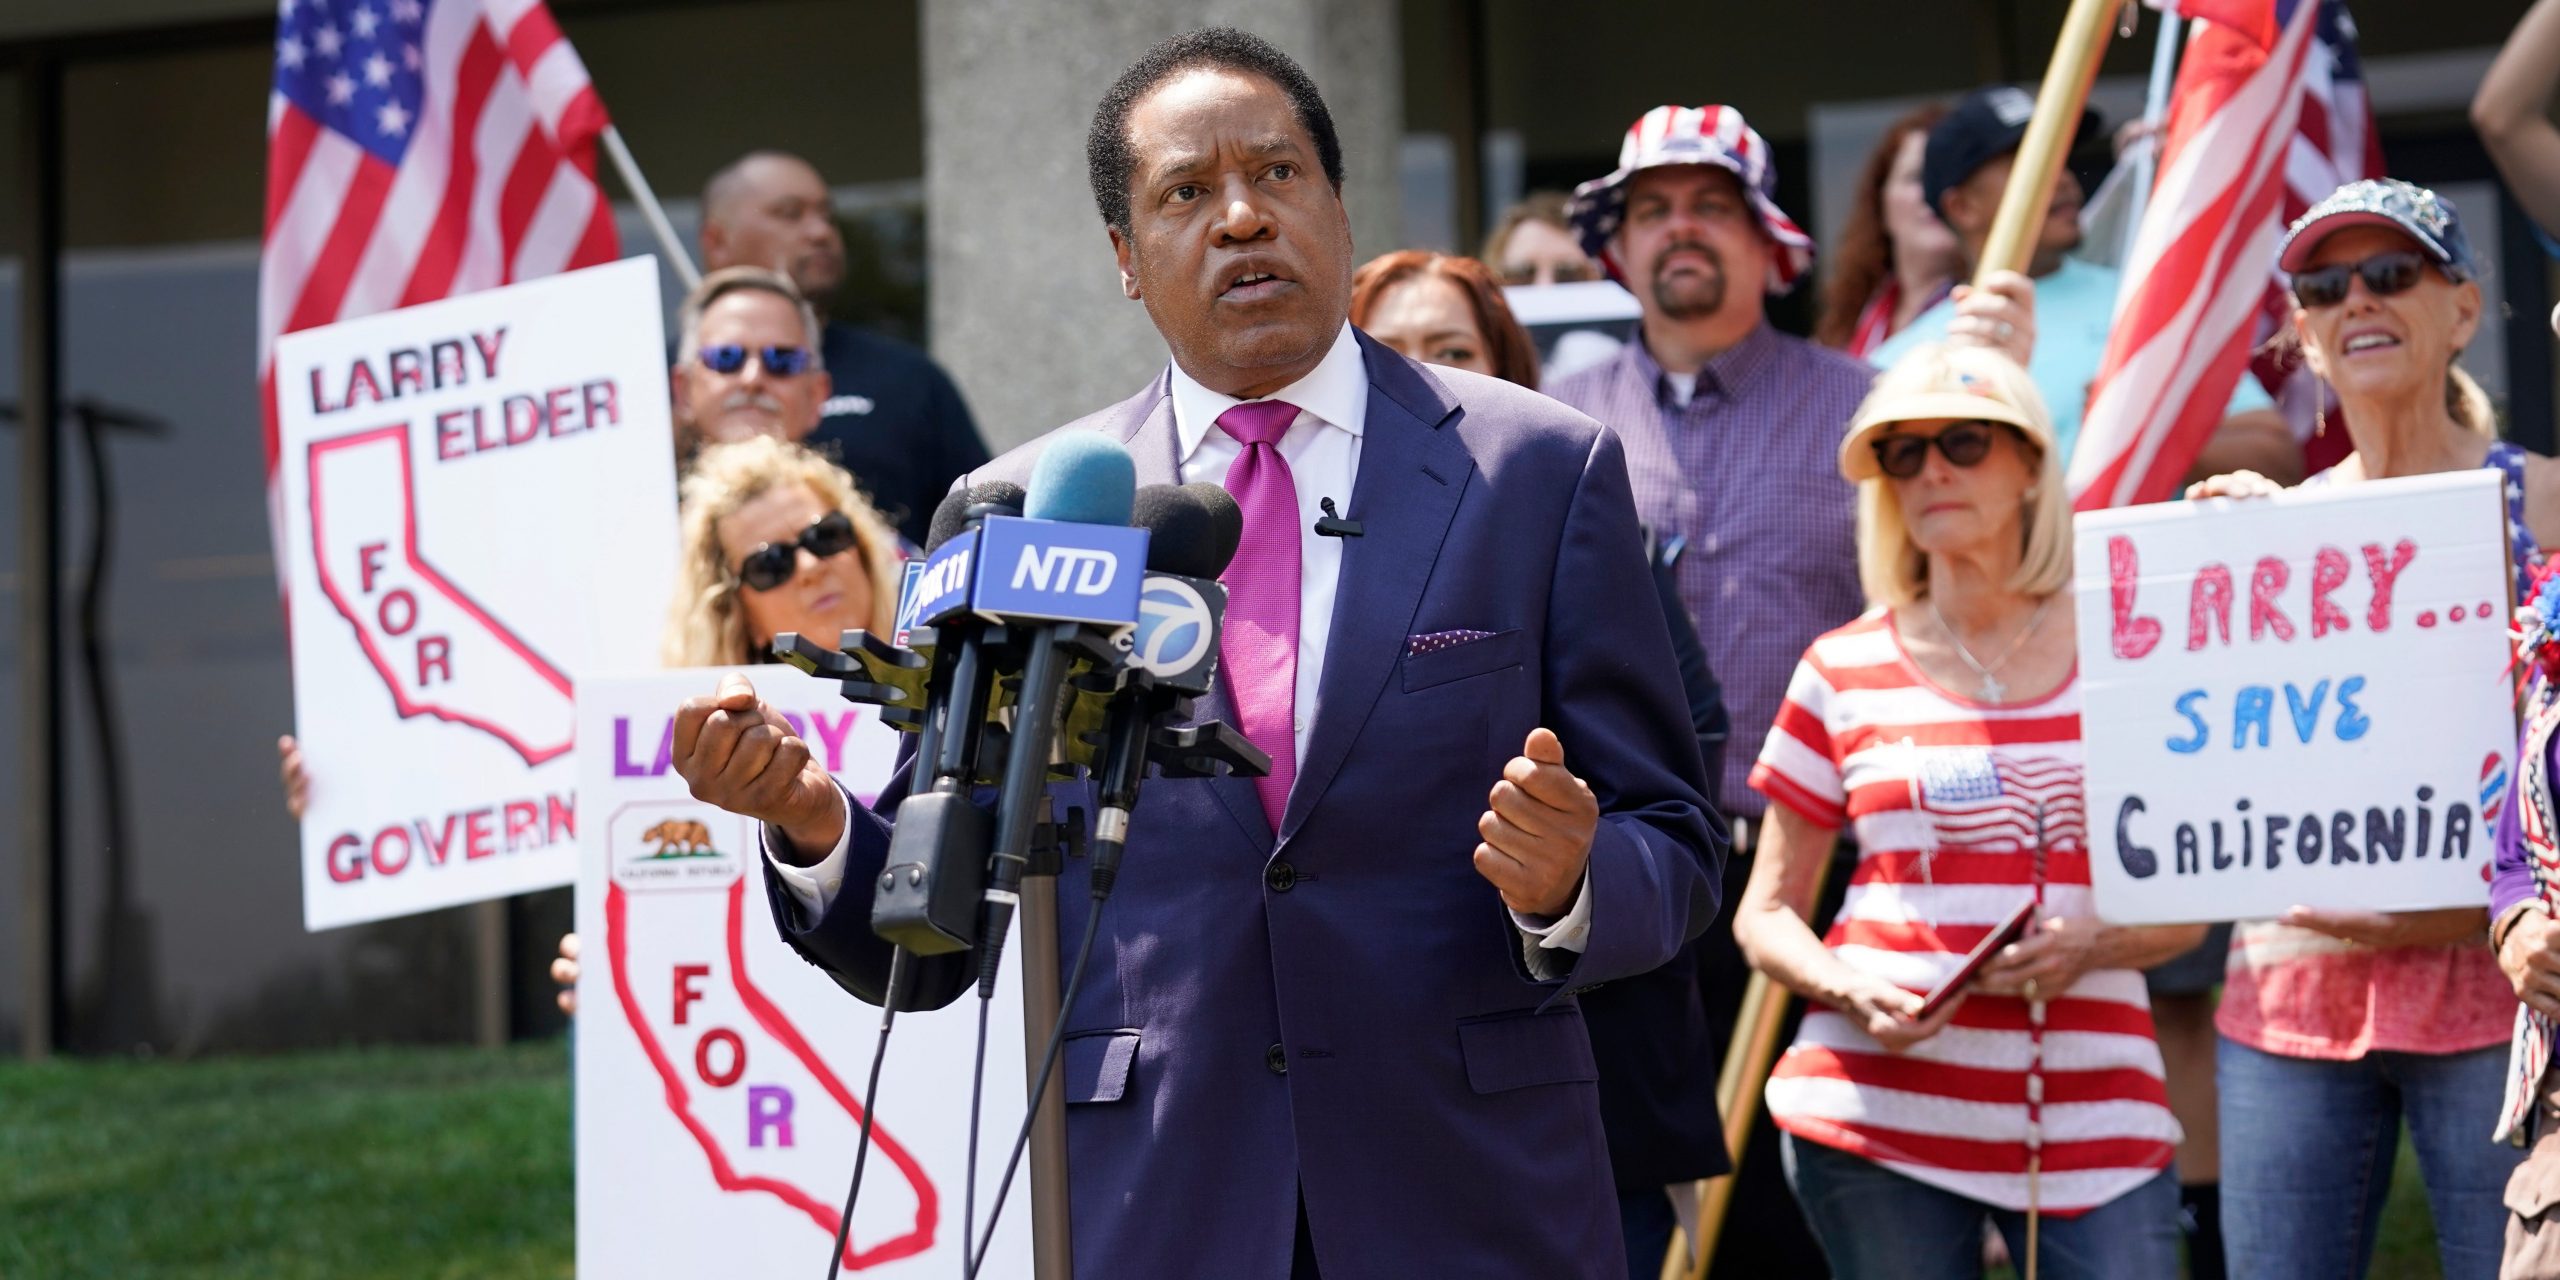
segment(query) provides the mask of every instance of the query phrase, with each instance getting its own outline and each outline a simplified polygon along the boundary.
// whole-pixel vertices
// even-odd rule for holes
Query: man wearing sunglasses
[[[712,272],[686,297],[680,309],[677,358],[671,374],[680,450],[686,456],[703,446],[769,434],[795,443],[806,441],[817,427],[832,384],[817,345],[818,317],[786,277],[757,267],[732,267]]]
[[[923,543],[932,512],[954,478],[987,462],[989,456],[969,410],[947,373],[923,351],[824,314],[846,278],[846,252],[828,187],[816,169],[795,154],[759,149],[726,166],[707,183],[703,196],[702,259],[706,272],[740,265],[784,274],[823,320],[818,338],[810,345],[831,386],[818,394],[819,413],[806,442],[840,462],[911,542]]]
[[[2082,184],[2069,164],[2059,175],[2026,272],[2033,282],[2033,331],[2027,368],[2051,410],[2059,450],[2067,465],[2112,325],[2119,272],[2069,255],[2081,243]],[[1960,239],[1968,278],[1975,273],[2035,101],[2015,86],[1995,86],[1970,93],[1928,134],[1921,173],[1924,198]],[[2196,462],[2194,479],[2245,468],[2280,478],[2299,479],[2302,453],[2289,427],[2255,379],[2243,378],[2232,396],[2225,419]],[[1888,367],[1918,345],[1948,341],[1960,313],[1952,300],[1942,300],[1876,349],[1870,358],[1878,368]],[[2104,145],[2096,113],[2084,111],[2076,146]],[[2006,345],[2010,334],[1987,335]]]

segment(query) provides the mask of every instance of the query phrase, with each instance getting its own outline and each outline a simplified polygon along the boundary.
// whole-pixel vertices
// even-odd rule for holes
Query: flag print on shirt
[[[1932,988],[2037,887],[2037,812],[2042,811],[2044,915],[2092,916],[2077,675],[2043,699],[1990,705],[1950,696],[1909,662],[1888,616],[1879,610],[1816,640],[1797,669],[1750,785],[1821,828],[1853,827],[1860,855],[1842,908],[1825,941],[1848,963],[1918,993]],[[1888,1053],[1846,1015],[1815,1007],[1768,1083],[1767,1102],[1779,1127],[1972,1199],[2018,1211],[2029,1205],[2030,1125],[2041,1139],[2040,1207],[2063,1217],[2090,1210],[2148,1181],[2169,1163],[2181,1133],[2169,1111],[2141,973],[2131,970],[2098,970],[2045,1000],[2041,1031],[2023,999],[1974,992],[1942,1032],[1899,1053]]]

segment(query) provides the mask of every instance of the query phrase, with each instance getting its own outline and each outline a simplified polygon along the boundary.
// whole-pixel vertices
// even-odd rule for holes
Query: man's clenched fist
[[[1499,890],[1507,907],[1526,916],[1559,917],[1571,908],[1582,883],[1600,812],[1590,787],[1565,768],[1562,744],[1551,730],[1540,726],[1529,733],[1521,755],[1511,760],[1489,794],[1489,808],[1479,819],[1480,842],[1473,855],[1475,868]]]
[[[819,861],[842,837],[847,812],[834,784],[781,714],[758,699],[747,678],[734,673],[724,676],[715,695],[689,699],[678,709],[673,728],[672,763],[697,800],[779,827],[790,847],[775,850],[786,860],[802,865]]]

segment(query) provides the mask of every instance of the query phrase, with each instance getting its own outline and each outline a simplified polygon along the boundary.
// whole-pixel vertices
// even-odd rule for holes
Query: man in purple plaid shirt
[[[1640,334],[1607,362],[1559,380],[1545,391],[1613,429],[1624,445],[1639,516],[1659,539],[1685,538],[1677,585],[1731,710],[1732,746],[1724,753],[1721,803],[1735,819],[1727,883],[1738,893],[1763,802],[1744,780],[1775,717],[1794,667],[1814,638],[1864,610],[1856,560],[1853,488],[1838,474],[1837,445],[1876,371],[1861,362],[1769,327],[1765,297],[1789,289],[1811,266],[1813,242],[1768,196],[1774,182],[1766,143],[1730,107],[1660,107],[1629,129],[1617,171],[1577,190],[1572,218],[1587,251],[1640,298]],[[1778,1172],[1774,1133],[1764,1118],[1743,1168],[1717,1258],[1719,1274],[1824,1275],[1827,1267]],[[1671,1235],[1670,1202],[1654,1187],[1625,1185],[1630,1169],[1690,1167],[1705,1153],[1621,1150],[1620,1143],[1661,1145],[1640,1125],[1611,1130],[1632,1274],[1651,1276]],[[1698,945],[1703,1010],[1719,1046],[1729,1032],[1748,970],[1721,922]],[[1603,1063],[1604,1099],[1614,1081]]]
[[[1864,607],[1856,566],[1853,488],[1838,476],[1837,443],[1875,373],[1864,363],[1769,327],[1765,296],[1789,289],[1811,264],[1813,243],[1768,197],[1774,181],[1767,146],[1730,107],[1656,108],[1629,130],[1618,171],[1578,189],[1572,215],[1587,250],[1638,295],[1643,310],[1639,336],[1607,363],[1567,376],[1546,392],[1614,429],[1624,443],[1640,516],[1659,538],[1684,537],[1689,547],[1678,565],[1679,589],[1724,689],[1735,727],[1722,778],[1722,803],[1731,815],[1756,822],[1764,802],[1743,784],[1799,658],[1815,637],[1856,617]]]

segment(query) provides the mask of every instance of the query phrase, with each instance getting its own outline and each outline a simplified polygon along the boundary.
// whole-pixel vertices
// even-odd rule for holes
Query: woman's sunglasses
[[[2336,264],[2306,270],[2292,276],[2292,289],[2298,303],[2307,310],[2337,306],[2347,298],[2353,278],[2361,277],[2369,291],[2376,296],[2393,296],[2414,287],[2431,260],[2416,251],[2400,250],[2375,255],[2357,262]]]
[[[797,568],[797,552],[804,548],[821,561],[856,547],[858,541],[851,519],[843,512],[831,512],[806,528],[792,541],[763,544],[749,553],[737,568],[737,577],[749,589],[761,592],[778,588],[791,579]]]
[[[812,366],[812,353],[806,346],[772,345],[754,347],[738,344],[715,344],[699,347],[696,360],[705,368],[717,374],[728,375],[740,372],[752,354],[770,377],[791,377],[803,373]]]
[[[1886,436],[1870,442],[1881,470],[1891,478],[1907,480],[1918,476],[1925,466],[1927,455],[1933,445],[1957,468],[1970,468],[1979,464],[1988,454],[1996,431],[2006,429],[1985,421],[1958,422],[1933,435],[1899,434]]]

